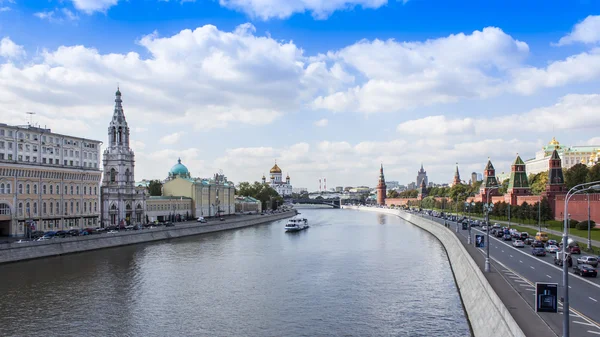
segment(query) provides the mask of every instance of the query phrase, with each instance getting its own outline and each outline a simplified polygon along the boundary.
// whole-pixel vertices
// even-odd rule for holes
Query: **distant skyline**
[[[318,190],[318,178],[327,177],[327,187],[377,184],[379,164],[383,163],[387,180],[410,184],[423,162],[430,182],[451,183],[457,161],[463,179],[469,181],[471,172],[481,173],[489,156],[498,172],[507,172],[517,153],[526,161],[554,137],[565,145],[600,145],[600,3],[591,1],[466,1],[456,2],[424,0],[207,0],[187,1],[145,0],[0,0],[0,123],[26,124],[28,111],[36,112],[34,121],[56,132],[107,141],[107,129],[114,106],[114,93],[119,83],[136,159],[136,179],[164,179],[179,156],[193,176],[210,177],[221,168],[232,181],[258,181],[276,162],[295,186]]]

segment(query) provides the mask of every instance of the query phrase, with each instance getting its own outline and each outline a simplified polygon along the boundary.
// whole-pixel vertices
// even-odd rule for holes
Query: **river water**
[[[444,249],[432,235],[393,216],[352,210],[302,209],[302,216],[307,217],[312,228],[296,233],[284,233],[285,220],[247,228],[193,237],[9,264],[0,266],[0,336],[355,336],[470,336],[469,328]]]

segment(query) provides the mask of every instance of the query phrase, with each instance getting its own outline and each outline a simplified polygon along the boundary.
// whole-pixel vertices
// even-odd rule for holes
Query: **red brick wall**
[[[580,221],[587,220],[588,214],[588,208],[587,195],[576,195],[571,197],[568,206],[568,213],[571,214],[571,218]],[[600,194],[590,194],[590,211],[591,219],[597,223],[600,223]],[[558,195],[556,198],[555,207],[556,211],[555,218],[557,220],[564,220],[564,203],[565,195]]]

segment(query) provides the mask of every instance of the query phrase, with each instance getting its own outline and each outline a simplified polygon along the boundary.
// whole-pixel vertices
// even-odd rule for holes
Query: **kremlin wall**
[[[486,203],[488,194],[490,203],[505,202],[513,206],[521,205],[526,202],[530,204],[535,204],[545,197],[547,198],[555,220],[564,220],[564,203],[567,192],[560,158],[556,148],[549,159],[548,168],[548,182],[546,186],[546,190],[539,195],[532,195],[530,187],[527,180],[526,165],[518,155],[511,167],[511,172],[507,192],[501,196],[494,187],[500,185],[496,178],[495,169],[489,159],[485,168],[483,180],[478,194],[467,198],[467,202],[481,202]],[[577,194],[570,198],[568,209],[571,218],[579,221],[586,220],[588,216],[588,206],[590,211],[590,218],[598,224],[600,220],[600,194]],[[386,198],[386,191],[383,174],[383,168],[381,168],[378,186],[378,205],[408,206],[417,204],[427,196],[427,190],[424,182],[418,187],[419,193],[417,198]],[[455,172],[454,184],[460,184],[461,182],[457,168]],[[435,197],[438,202],[449,198]]]

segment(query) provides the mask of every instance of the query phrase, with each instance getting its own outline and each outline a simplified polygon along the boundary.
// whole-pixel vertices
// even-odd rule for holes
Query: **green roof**
[[[517,157],[513,165],[525,165],[523,161],[522,160],[518,154]]]
[[[525,169],[525,165],[521,158],[517,154],[517,157],[513,165],[510,176],[509,180],[508,189],[520,188],[523,189],[529,189],[530,187],[528,181],[527,175]]]
[[[488,160],[485,170],[495,170],[490,160]]]

